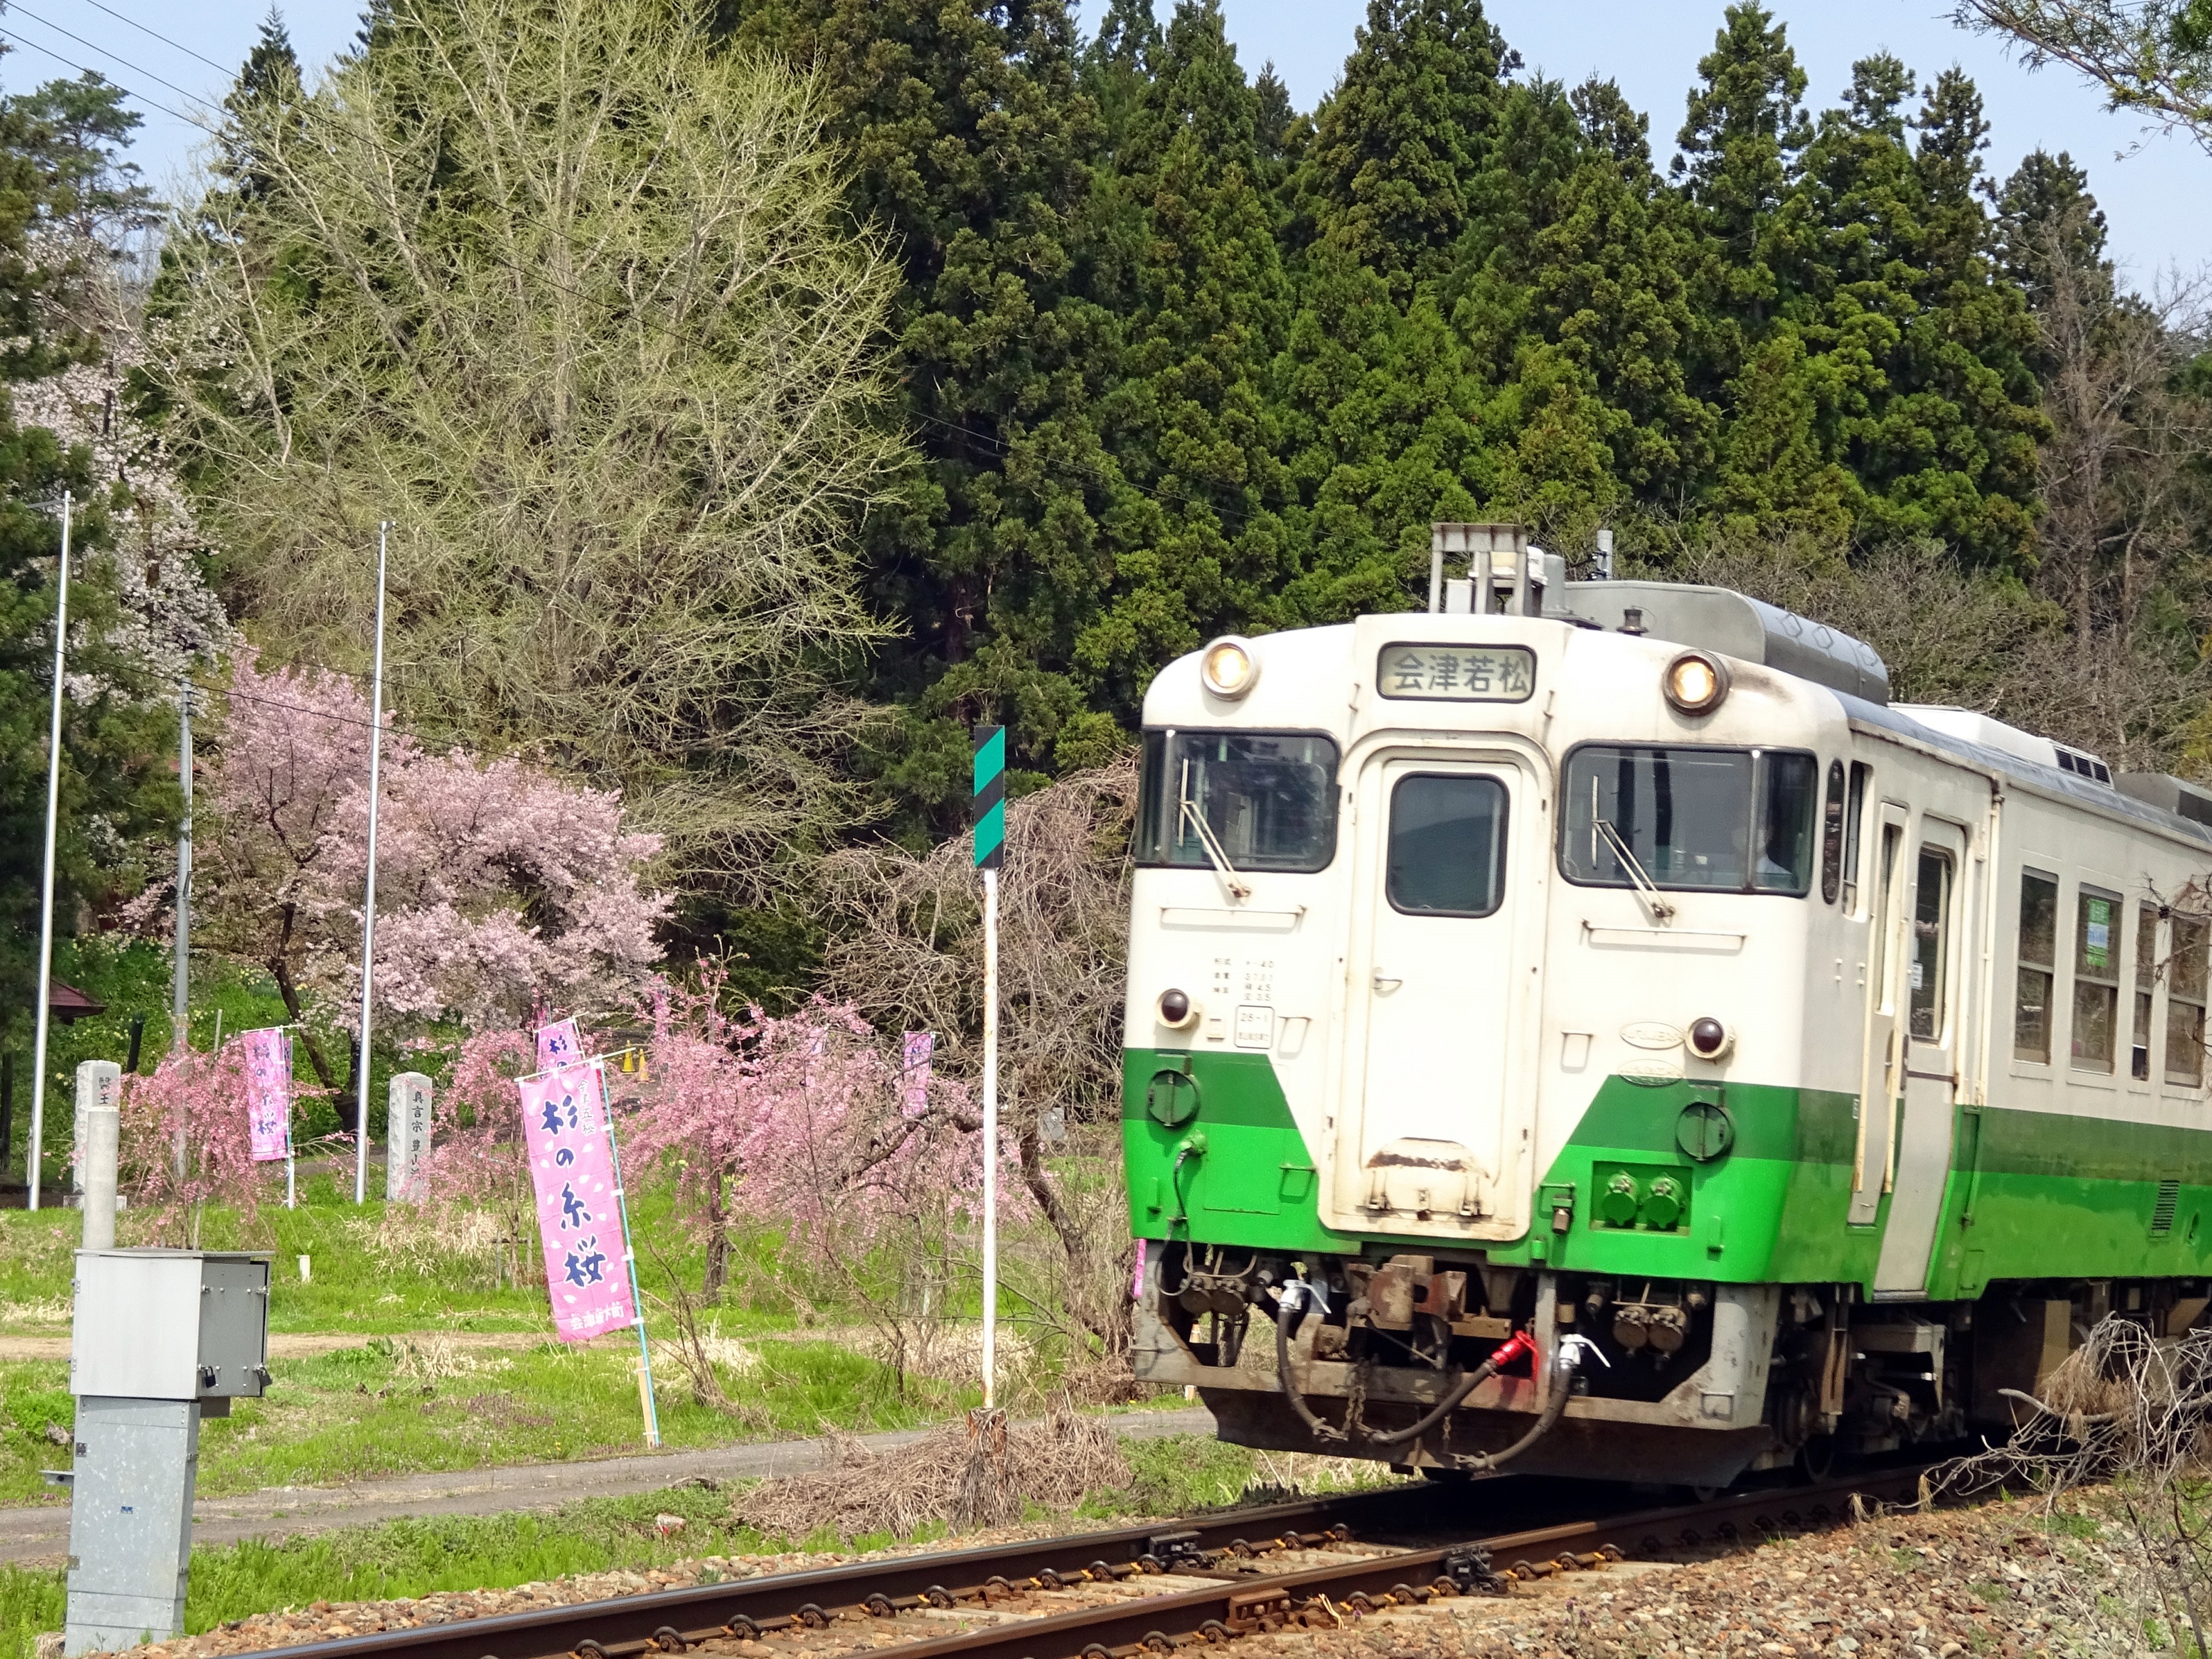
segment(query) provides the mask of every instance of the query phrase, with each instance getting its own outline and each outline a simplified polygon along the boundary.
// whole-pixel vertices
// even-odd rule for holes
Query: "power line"
[[[98,0],[84,0],[87,3],[173,49],[182,52],[216,70],[228,73],[228,67],[130,17]],[[25,9],[19,5],[14,8],[20,11]]]
[[[710,353],[716,348],[708,339],[634,311],[625,312],[609,301],[557,281],[540,269],[527,267],[485,246],[477,251],[491,263],[599,308],[611,317],[626,317],[651,331]],[[1120,471],[1039,459],[1040,471],[1085,477],[1109,488],[1117,484],[1165,503],[1205,508],[1220,516],[1244,523],[1249,516],[1243,508],[1181,491],[1163,489],[1138,482]],[[914,421],[995,448],[1001,461],[1013,456],[1013,445],[1002,436],[978,431],[915,409],[905,411]],[[186,114],[118,84],[117,90],[155,110],[207,131],[214,130],[204,118]],[[371,134],[360,133],[356,136],[390,161],[406,159]],[[33,42],[21,42],[82,72],[85,67]],[[156,75],[154,79],[189,98],[193,95]]]
[[[369,730],[377,729],[379,723],[369,719],[350,716],[287,701],[239,691],[231,687],[193,680],[195,689],[222,696],[289,710],[332,721],[353,725]],[[393,722],[385,721],[380,728],[389,733],[398,729]]]
[[[189,100],[194,97],[194,94],[157,74],[85,39],[10,0],[9,9],[19,15],[26,16],[99,55],[106,56],[136,74],[144,76]],[[77,65],[82,72],[86,66]]]

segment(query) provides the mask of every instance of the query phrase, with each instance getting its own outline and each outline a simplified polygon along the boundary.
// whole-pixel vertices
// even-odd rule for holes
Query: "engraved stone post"
[[[431,1146],[432,1084],[428,1075],[410,1072],[392,1076],[388,1091],[386,1200],[419,1201],[422,1197],[422,1164]]]
[[[112,1111],[118,1108],[121,1068],[118,1063],[106,1060],[85,1060],[78,1066],[76,1076],[70,1193],[80,1197],[86,1188],[85,1154],[89,1143],[90,1115],[95,1106]]]

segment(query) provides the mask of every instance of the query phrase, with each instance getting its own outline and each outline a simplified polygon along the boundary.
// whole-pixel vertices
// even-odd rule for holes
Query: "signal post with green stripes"
[[[973,858],[983,880],[984,969],[982,1092],[983,1220],[981,1337],[984,1410],[995,1408],[995,1336],[997,1282],[998,1041],[999,1037],[998,888],[1005,844],[1005,732],[1002,726],[976,726],[973,765]]]

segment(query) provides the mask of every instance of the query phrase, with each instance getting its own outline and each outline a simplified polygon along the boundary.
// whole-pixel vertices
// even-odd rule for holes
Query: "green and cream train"
[[[1470,550],[1471,578],[1441,581],[1429,611],[1215,643],[1168,666],[1148,691],[1126,1017],[1125,1158],[1134,1233],[1145,1242],[1134,1340],[1140,1377],[1194,1386],[1231,1442],[1375,1458],[1438,1473],[1499,1467],[1709,1486],[1761,1468],[2003,1426],[2092,1322],[2116,1313],[2167,1336],[2199,1319],[2212,1272],[2212,1123],[2204,1047],[2212,795],[2165,775],[2113,775],[2101,761],[1966,710],[1890,705],[1882,663],[1858,641],[1729,591],[1637,582],[1575,581],[1507,526],[1438,526],[1438,546]]]

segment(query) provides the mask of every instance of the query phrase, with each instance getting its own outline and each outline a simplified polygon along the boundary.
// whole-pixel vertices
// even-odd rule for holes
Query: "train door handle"
[[[1381,970],[1376,969],[1372,976],[1373,988],[1376,993],[1386,995],[1394,992],[1403,984],[1402,978],[1389,976]]]

